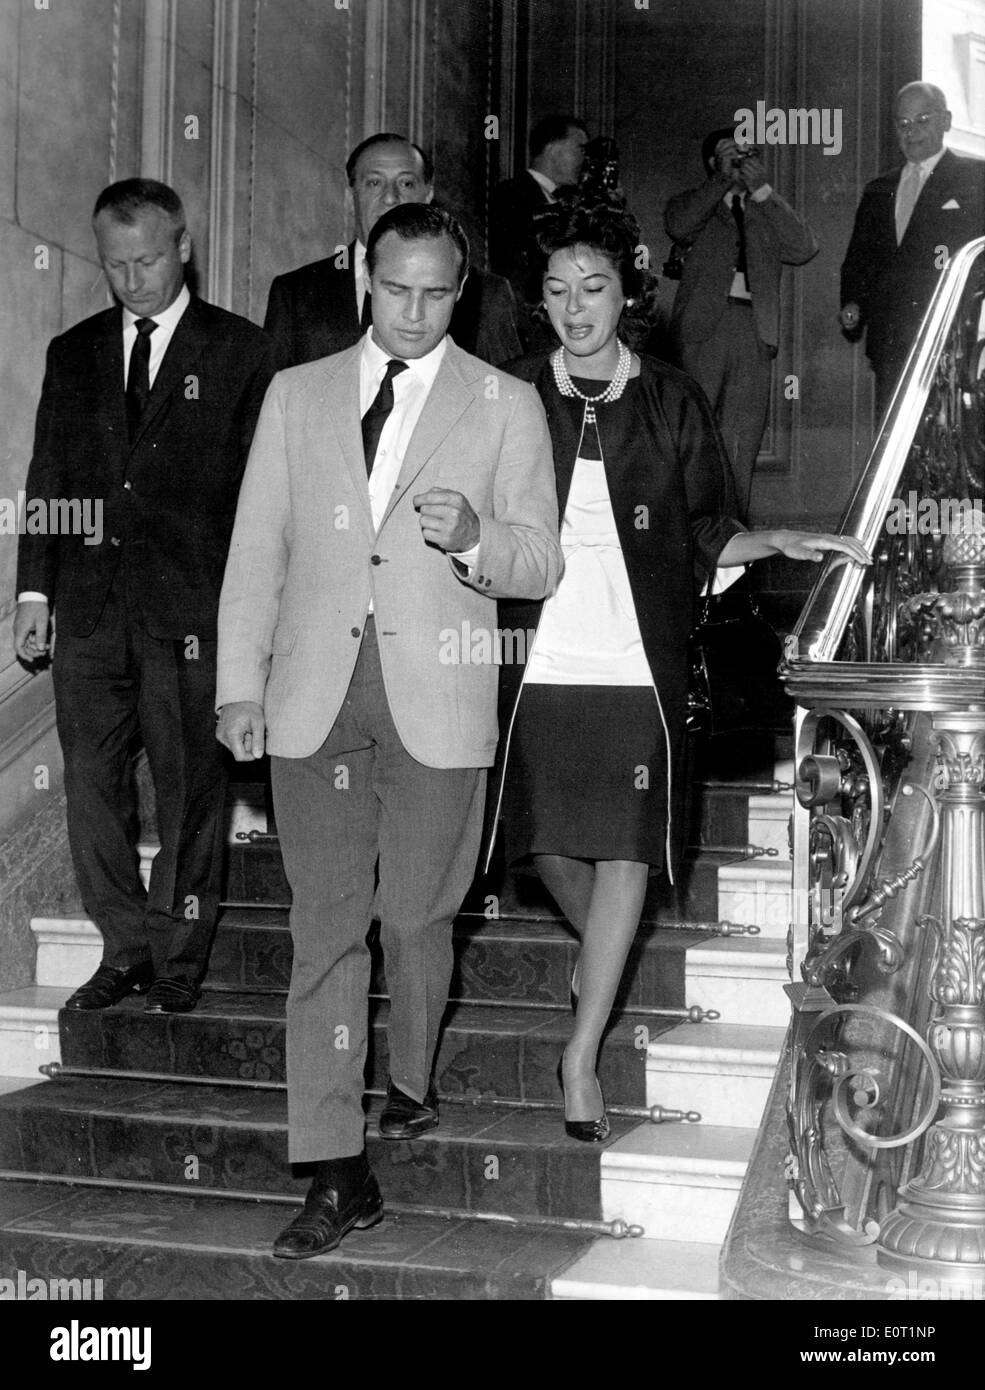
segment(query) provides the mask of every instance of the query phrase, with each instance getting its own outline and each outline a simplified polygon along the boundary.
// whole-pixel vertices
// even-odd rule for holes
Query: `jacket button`
[[[379,566],[382,562],[381,556],[377,554],[371,555],[371,564]]]
[[[110,543],[114,546],[120,546],[121,542],[120,538],[116,537],[110,538]]]
[[[351,630],[352,637],[356,638],[361,635],[360,629],[357,627],[353,627]]]

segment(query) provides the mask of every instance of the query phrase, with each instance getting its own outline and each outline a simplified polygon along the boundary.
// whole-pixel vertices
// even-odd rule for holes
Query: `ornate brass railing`
[[[943,274],[862,477],[847,509],[841,531],[859,537],[875,557],[870,570],[829,558],[785,647],[782,678],[798,705],[795,729],[794,904],[789,939],[793,1051],[788,1101],[790,1220],[804,1234],[836,1242],[847,1251],[874,1245],[881,1265],[936,1281],[932,1287],[985,1297],[985,523],[983,513],[985,386],[985,237],[957,252]]]

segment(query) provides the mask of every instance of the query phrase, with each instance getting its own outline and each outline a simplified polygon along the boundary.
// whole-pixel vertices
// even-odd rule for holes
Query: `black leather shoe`
[[[145,1008],[145,1013],[187,1013],[194,1009],[200,997],[201,992],[198,987],[186,979],[177,977],[165,977],[155,980],[148,993]]]
[[[149,961],[127,969],[119,969],[102,964],[92,977],[69,997],[63,1007],[77,1011],[104,1009],[113,1006],[132,992],[142,993],[149,989],[153,982],[153,970]]]
[[[364,1176],[354,1182],[345,1180],[331,1163],[323,1163],[309,1189],[302,1212],[277,1237],[273,1246],[273,1255],[287,1259],[304,1259],[328,1252],[337,1247],[347,1232],[354,1228],[364,1229],[374,1226],[383,1219],[383,1200],[375,1177],[366,1163]]]
[[[564,1122],[565,1131],[568,1136],[581,1142],[600,1143],[608,1139],[611,1132],[608,1118],[605,1112],[603,1095],[602,1099],[603,1111],[600,1119],[572,1121],[565,1117]],[[557,1075],[563,1098],[565,1097],[562,1068],[563,1060],[558,1062]]]
[[[430,1083],[423,1103],[419,1103],[401,1090],[389,1080],[386,1101],[378,1123],[380,1136],[387,1139],[406,1139],[416,1137],[438,1126],[439,1122],[438,1099],[434,1083]]]

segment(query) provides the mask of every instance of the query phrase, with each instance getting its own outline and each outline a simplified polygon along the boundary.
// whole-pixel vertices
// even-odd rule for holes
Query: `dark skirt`
[[[589,860],[624,860],[647,863],[656,872],[665,864],[667,817],[667,748],[659,707],[652,688],[531,684],[523,687],[510,741],[501,817],[507,863],[511,865],[531,854],[549,854]]]

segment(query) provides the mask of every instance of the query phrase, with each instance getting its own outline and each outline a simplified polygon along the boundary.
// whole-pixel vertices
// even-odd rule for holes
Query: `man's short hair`
[[[133,225],[139,216],[149,208],[155,208],[165,213],[175,225],[175,239],[179,240],[186,230],[185,212],[179,195],[169,186],[155,180],[140,178],[131,178],[113,183],[104,189],[97,198],[92,215],[94,219],[105,210],[114,221],[127,225]]]
[[[382,144],[400,144],[408,146],[418,154],[422,162],[424,182],[429,185],[433,183],[434,171],[433,162],[429,156],[422,148],[402,134],[389,132],[383,132],[371,136],[359,143],[349,154],[345,167],[347,181],[351,186],[354,181],[357,163],[361,155],[367,150]]]
[[[540,119],[531,129],[528,141],[530,160],[536,159],[549,144],[566,139],[572,128],[580,130],[587,136],[587,128],[583,121],[573,115],[553,114]]]
[[[720,128],[707,134],[702,141],[701,148],[702,163],[706,170],[713,161],[717,145],[724,140],[734,141],[736,126]]]
[[[431,204],[404,203],[392,208],[377,220],[368,237],[366,249],[366,262],[372,276],[374,270],[378,243],[383,236],[391,232],[406,241],[450,238],[460,256],[459,285],[463,282],[469,266],[469,245],[467,237],[459,222],[448,212]]]

